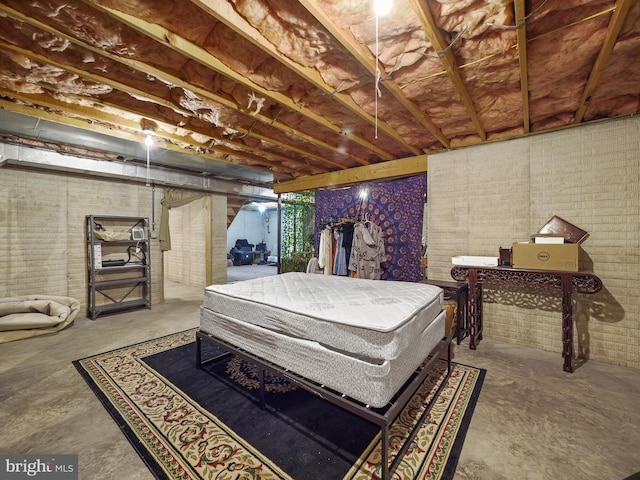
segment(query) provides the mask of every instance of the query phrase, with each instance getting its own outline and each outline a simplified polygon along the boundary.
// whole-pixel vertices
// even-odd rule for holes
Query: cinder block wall
[[[586,257],[580,269],[591,270],[603,280],[604,290],[596,295],[574,294],[574,347],[577,355],[617,365],[640,369],[640,297],[637,292],[640,274],[640,118],[635,117],[475,147],[429,156],[428,181],[428,202],[429,278],[450,280],[451,257],[457,255],[481,255],[498,256],[499,247],[510,247],[512,243],[526,240],[555,214],[589,232],[589,238],[582,244]],[[561,353],[561,298],[559,294],[544,294],[486,288],[484,298],[484,337],[527,346]],[[558,354],[558,368],[562,367]]]
[[[6,166],[0,168],[0,298],[36,294],[68,296],[78,299],[82,306],[81,314],[86,314],[87,298],[87,270],[85,217],[90,214],[152,217],[152,189],[143,185],[88,178],[62,173],[27,170]],[[162,301],[161,281],[162,277],[161,255],[158,240],[151,240],[152,278],[152,304]],[[156,223],[159,230],[160,196],[156,193],[155,203]]]
[[[226,195],[211,195],[196,200],[183,206],[170,209],[169,214],[169,224],[171,235],[172,249],[165,252],[164,257],[165,277],[175,282],[197,287],[205,287],[209,283],[206,278],[206,225],[207,217],[211,215],[211,253],[210,251],[212,277],[210,283],[217,284],[224,284],[227,280],[226,244],[227,240],[226,213]],[[210,212],[206,206],[210,204]]]
[[[235,245],[237,239],[246,238],[250,244],[256,245],[264,241],[267,249],[275,252],[277,244],[277,227],[278,215],[277,210],[268,210],[263,213],[253,210],[243,209],[240,210],[227,230],[227,237],[226,241],[227,251],[230,251]],[[268,225],[265,220],[268,216]]]
[[[186,205],[170,209],[169,222],[171,237],[172,249],[165,253],[165,276],[170,280],[187,285],[201,287],[205,287],[205,239],[204,235],[205,217],[205,199],[201,198]]]

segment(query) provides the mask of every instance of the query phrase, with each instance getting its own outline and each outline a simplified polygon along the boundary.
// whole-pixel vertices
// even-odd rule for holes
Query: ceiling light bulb
[[[153,144],[153,140],[151,136],[152,135],[147,135],[145,139],[145,144],[148,146],[152,146]]]
[[[374,10],[377,16],[383,16],[390,12],[393,2],[392,0],[374,0]]]

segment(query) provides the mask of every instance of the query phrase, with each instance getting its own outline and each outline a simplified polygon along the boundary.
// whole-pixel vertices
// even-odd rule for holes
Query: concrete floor
[[[251,265],[233,266],[229,266],[227,269],[227,282],[231,283],[258,277],[262,277],[277,274],[278,269],[277,266],[268,265],[250,264]]]
[[[640,372],[587,360],[572,374],[563,372],[561,355],[484,339],[476,351],[470,351],[466,340],[454,350],[454,361],[487,369],[486,379],[467,436],[454,480],[538,480],[621,480],[640,471]],[[79,317],[73,326],[54,335],[33,338],[0,345],[0,453],[78,454],[80,479],[153,479],[152,475],[72,365],[72,360],[198,326],[202,290],[177,285],[167,293],[167,301],[148,310],[141,310],[101,317],[94,321]]]

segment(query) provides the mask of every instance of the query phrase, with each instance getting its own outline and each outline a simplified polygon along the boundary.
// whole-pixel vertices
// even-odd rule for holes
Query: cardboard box
[[[547,270],[578,271],[580,263],[580,253],[581,249],[580,244],[575,243],[557,244],[540,244],[528,243],[513,243],[512,248],[513,268]]]
[[[514,243],[512,247],[512,259],[514,268],[569,271],[579,271],[581,250],[580,243],[588,237],[587,232],[559,217],[554,215],[533,237],[547,238],[556,237],[563,237],[565,243],[538,243],[532,242]]]

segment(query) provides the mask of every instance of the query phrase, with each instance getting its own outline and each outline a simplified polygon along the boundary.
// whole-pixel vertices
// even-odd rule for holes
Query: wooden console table
[[[467,282],[469,286],[468,297],[468,329],[470,348],[475,350],[482,337],[483,322],[482,301],[482,284],[492,284],[498,286],[505,286],[518,287],[525,289],[541,289],[562,291],[562,332],[563,354],[564,361],[563,370],[567,372],[572,372],[573,343],[572,292],[591,294],[599,292],[602,287],[602,282],[597,276],[590,272],[553,271],[511,268],[504,267],[454,266],[451,270],[451,277],[455,280],[461,282]]]

